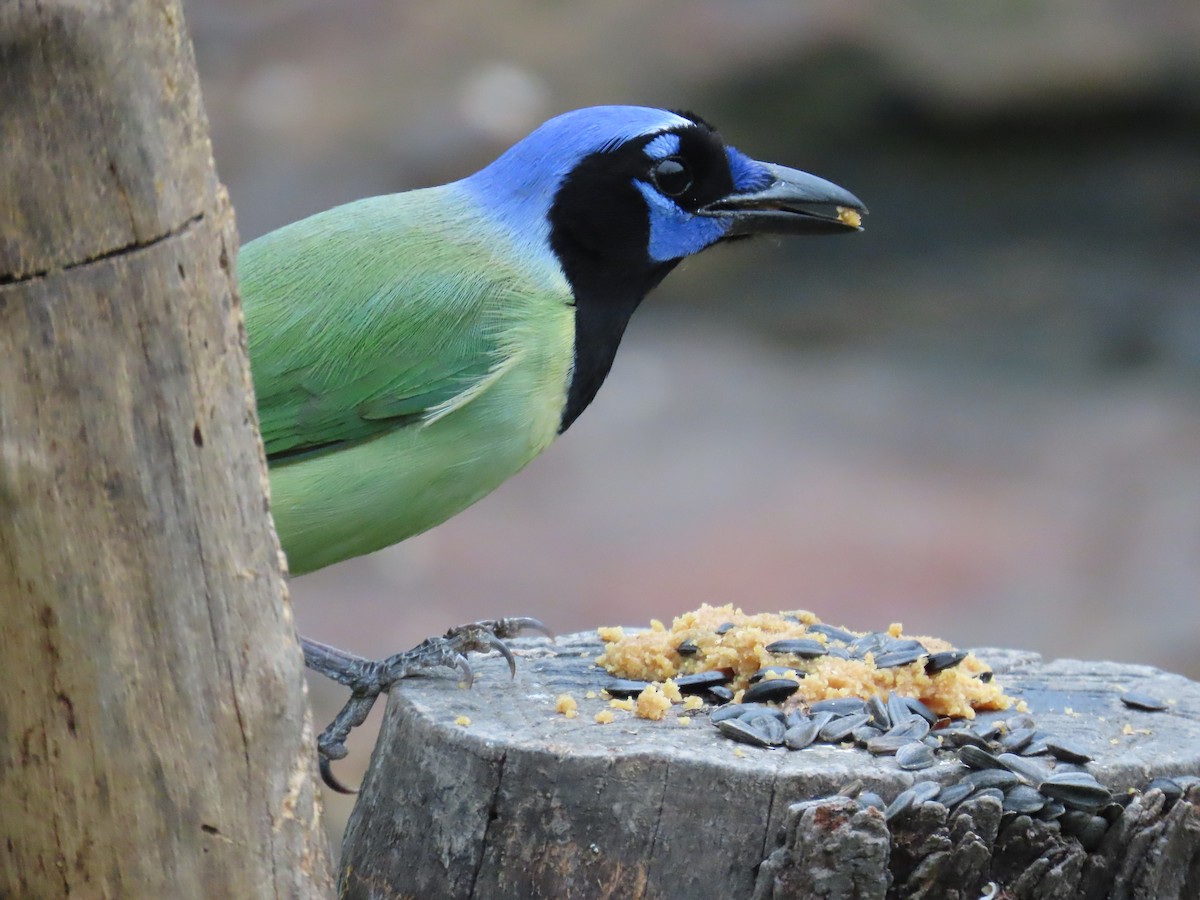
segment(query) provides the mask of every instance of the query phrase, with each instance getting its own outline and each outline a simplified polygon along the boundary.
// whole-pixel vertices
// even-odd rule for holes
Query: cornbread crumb
[[[677,703],[682,702],[683,697],[678,687],[673,680],[667,679],[662,686],[663,694],[673,703]]]
[[[615,717],[613,713],[609,710],[601,710],[595,714],[594,721],[598,724],[608,724],[614,721]]]
[[[686,726],[690,725],[691,717],[685,716],[680,716],[676,720],[680,726]]]
[[[861,214],[857,211],[847,207],[837,206],[838,221],[851,227],[861,227]]]
[[[886,640],[918,640],[927,652],[911,663],[877,668],[874,653],[846,654],[846,639],[832,639],[825,631],[809,631],[809,626],[821,624],[815,615],[805,612],[749,614],[729,604],[716,607],[706,605],[675,618],[669,628],[631,631],[607,642],[596,663],[617,677],[660,683],[701,671],[719,669],[730,674],[729,688],[734,691],[734,702],[740,702],[751,675],[771,665],[793,669],[796,675],[780,673],[799,680],[799,689],[783,706],[794,709],[826,698],[886,696],[889,691],[919,699],[940,716],[974,718],[977,710],[1008,709],[1014,702],[994,679],[980,679],[991,670],[971,652],[957,663],[929,674],[925,665],[928,655],[953,650],[949,643],[935,637],[905,635],[902,623],[892,623],[886,632]],[[813,658],[766,651],[766,647],[781,639],[813,639],[826,647],[843,651]],[[602,638],[621,629],[600,628]],[[669,704],[671,696],[668,692],[656,704]],[[685,642],[689,645],[684,655],[677,650]],[[1025,713],[1022,702],[1016,707]]]
[[[634,702],[632,698],[627,698],[625,699],[613,699],[609,701],[609,706],[612,708],[632,712],[634,709]]]
[[[659,686],[651,684],[640,693],[637,698],[635,713],[638,717],[653,720],[661,720],[664,716],[666,711],[670,708],[671,702],[665,695]]]
[[[704,707],[704,701],[698,696],[692,695],[685,698],[683,704],[683,709],[689,711],[700,709]]]
[[[564,693],[557,696],[555,706],[556,712],[563,715],[567,718],[575,718],[578,713],[578,705],[576,700],[569,694]]]
[[[596,691],[592,690],[588,690],[585,694],[585,699],[596,699],[598,695]]]
[[[471,722],[470,718],[464,715],[459,715],[454,721],[455,724],[464,727],[470,726]]]
[[[624,629],[620,626],[613,626],[609,627],[600,627],[597,631],[599,638],[606,642],[611,642],[620,641],[624,636]]]
[[[661,620],[651,618],[650,622],[650,626],[653,631],[666,631],[665,627]]]

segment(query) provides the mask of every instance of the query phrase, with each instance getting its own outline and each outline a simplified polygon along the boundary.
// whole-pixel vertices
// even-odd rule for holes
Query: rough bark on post
[[[328,897],[329,864],[321,822],[302,668],[274,534],[265,513],[266,486],[232,270],[237,243],[231,207],[216,180],[190,43],[178,1],[38,0],[0,6],[0,658],[0,897]]]
[[[667,898],[678,897],[975,900],[994,883],[1006,900],[1139,897],[1192,900],[1200,889],[1200,779],[1181,778],[1177,797],[1147,786],[1153,777],[1200,775],[1200,684],[1147,667],[1064,660],[1045,662],[1032,653],[978,650],[1010,694],[1025,701],[1040,730],[1085,750],[1093,759],[1085,765],[1039,755],[1026,760],[1047,775],[1087,769],[1120,801],[1084,814],[1045,818],[1005,811],[995,789],[959,801],[898,803],[890,813],[838,793],[852,783],[881,796],[886,805],[916,783],[958,784],[968,771],[955,751],[943,750],[933,768],[906,772],[889,756],[873,756],[861,748],[821,744],[797,751],[741,745],[721,737],[704,710],[686,712],[675,706],[664,721],[644,721],[622,711],[610,725],[594,722],[609,701],[600,692],[610,677],[591,664],[602,645],[587,635],[575,635],[549,645],[520,642],[516,680],[510,680],[503,659],[471,660],[477,674],[472,689],[460,689],[455,676],[409,680],[394,691],[343,849],[340,878],[344,897],[549,898]],[[1127,688],[1172,701],[1162,713],[1128,709],[1119,699]],[[556,714],[556,697],[565,692],[579,701],[577,718]],[[1016,712],[981,715],[979,722],[1005,721]]]

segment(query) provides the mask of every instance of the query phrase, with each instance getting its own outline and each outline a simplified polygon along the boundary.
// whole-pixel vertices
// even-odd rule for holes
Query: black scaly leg
[[[515,659],[504,641],[527,629],[536,630],[554,636],[540,620],[526,617],[511,617],[477,622],[449,629],[443,637],[426,639],[415,647],[382,660],[370,660],[301,636],[307,667],[349,688],[351,696],[340,712],[318,738],[320,772],[326,785],[337,792],[349,794],[357,793],[338,782],[331,770],[331,762],[347,756],[345,741],[351,730],[364,722],[378,696],[406,677],[440,667],[458,668],[469,688],[473,681],[473,675],[466,653],[496,650],[505,657],[514,676],[516,669]]]

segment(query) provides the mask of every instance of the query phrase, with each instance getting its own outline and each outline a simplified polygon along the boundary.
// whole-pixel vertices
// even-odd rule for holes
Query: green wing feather
[[[517,274],[506,271],[478,240],[447,240],[445,204],[425,191],[364,200],[321,213],[253,241],[242,249],[239,266],[260,423],[267,454],[273,465],[340,448],[397,427],[414,423],[472,393],[504,359],[501,308],[505,292],[519,290]]]
[[[556,262],[516,248],[506,234],[451,185],[350,203],[278,230],[243,247],[239,271],[261,429],[270,465],[272,512],[292,573],[303,573],[393,544],[438,524],[490,492],[546,447],[558,432],[573,360],[574,321],[570,290]]]

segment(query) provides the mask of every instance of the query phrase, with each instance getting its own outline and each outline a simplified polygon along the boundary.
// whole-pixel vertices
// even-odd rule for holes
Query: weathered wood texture
[[[826,744],[794,752],[740,746],[721,737],[702,712],[681,726],[678,705],[663,722],[642,721],[622,712],[613,724],[596,725],[592,717],[607,701],[584,698],[608,680],[591,662],[602,648],[593,638],[578,634],[551,646],[523,641],[515,683],[500,660],[479,660],[474,688],[462,690],[452,676],[411,680],[391,696],[379,742],[346,835],[339,878],[346,897],[562,898],[785,897],[870,898],[976,898],[991,879],[1015,891],[1003,897],[1146,897],[1194,899],[1200,886],[1200,793],[1195,789],[1164,814],[1161,793],[1148,792],[1090,855],[1054,826],[1022,819],[1001,830],[999,803],[987,799],[962,805],[947,819],[946,807],[927,803],[887,823],[879,810],[862,810],[834,794],[856,779],[888,800],[918,780],[955,781],[965,769],[954,759],[917,773],[900,771],[893,759]],[[1041,728],[1082,745],[1096,757],[1087,769],[1115,792],[1142,788],[1154,775],[1200,774],[1200,685],[1147,667],[1061,660],[1047,664],[1034,654],[984,650],[1008,691],[1026,702]],[[1175,701],[1166,713],[1129,711],[1118,701],[1120,687],[1136,689]],[[575,720],[554,714],[555,697],[566,691],[581,704]]]
[[[266,487],[232,268],[237,243],[232,211],[214,173],[191,49],[178,2],[74,0],[0,4],[0,648],[0,897],[298,897],[331,895],[328,853],[321,824],[302,667],[275,537],[265,513]]]

